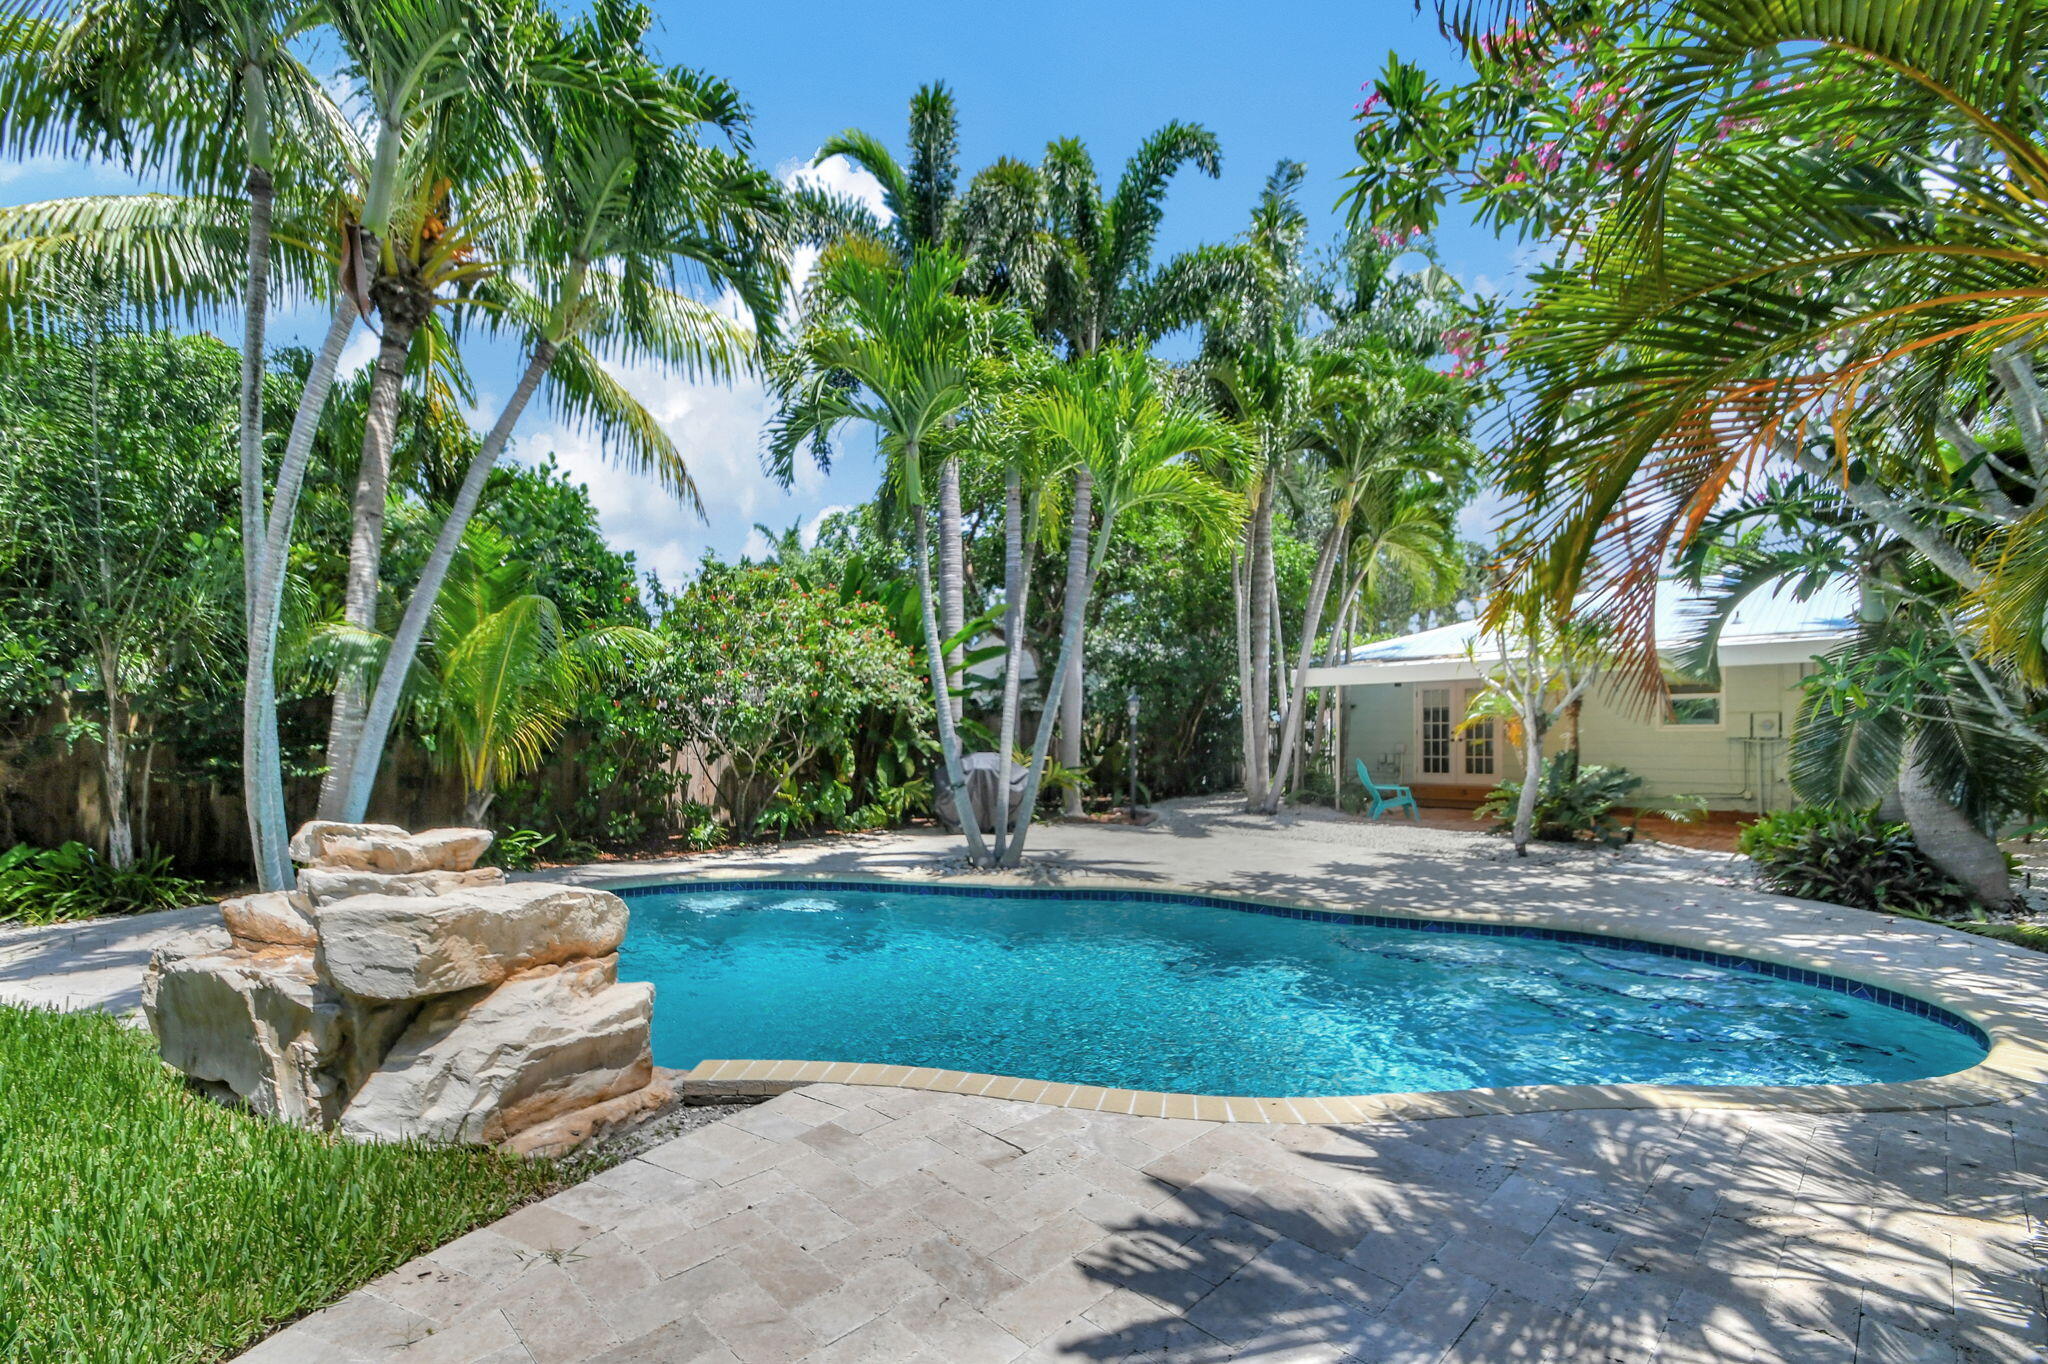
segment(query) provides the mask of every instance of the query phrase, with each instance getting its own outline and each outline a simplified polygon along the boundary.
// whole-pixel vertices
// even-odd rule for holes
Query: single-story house
[[[1827,589],[1802,602],[1787,592],[1754,594],[1739,607],[1718,641],[1719,678],[1711,681],[1672,680],[1670,708],[1648,705],[1621,681],[1589,688],[1578,719],[1583,762],[1622,766],[1645,779],[1642,796],[1697,796],[1711,809],[1756,812],[1786,808],[1793,804],[1785,772],[1788,730],[1801,703],[1800,679],[1812,670],[1812,658],[1829,650],[1855,629],[1854,593]],[[1347,776],[1361,758],[1378,781],[1410,785],[1421,803],[1470,804],[1505,777],[1520,778],[1523,762],[1490,720],[1460,730],[1472,700],[1483,690],[1482,671],[1494,649],[1469,620],[1356,648],[1339,664],[1309,670],[1309,685],[1342,688],[1341,736]],[[1686,589],[1669,582],[1660,587],[1655,624],[1661,653],[1672,659],[1693,629]],[[1476,662],[1467,645],[1480,640]]]

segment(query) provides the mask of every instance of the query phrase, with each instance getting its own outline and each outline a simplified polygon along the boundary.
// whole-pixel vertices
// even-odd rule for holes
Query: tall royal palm
[[[545,385],[559,408],[595,423],[630,459],[661,474],[679,496],[697,500],[687,469],[665,431],[607,373],[599,355],[662,361],[674,373],[727,380],[748,364],[755,334],[685,290],[690,283],[733,291],[762,329],[771,325],[783,291],[786,213],[773,181],[741,153],[698,142],[705,128],[734,137],[745,131],[742,107],[731,86],[693,72],[661,70],[640,46],[651,15],[642,7],[606,0],[552,45],[558,78],[532,87],[521,120],[534,151],[533,173],[515,179],[537,185],[519,256],[478,288],[484,320],[517,328],[528,354],[513,391],[472,459],[395,633],[368,704],[338,813],[348,820],[363,818],[413,658],[433,618],[436,599],[494,466],[532,397]]]
[[[1002,347],[1028,341],[1017,315],[966,299],[957,289],[966,268],[961,259],[939,251],[920,251],[905,270],[881,252],[848,245],[831,253],[806,292],[812,316],[775,374],[783,408],[769,434],[768,459],[772,472],[787,482],[800,447],[823,448],[836,428],[855,420],[876,428],[891,464],[891,480],[913,525],[917,578],[938,731],[946,773],[966,830],[970,858],[985,866],[990,857],[967,794],[933,587],[923,458],[933,440],[974,402],[977,362]]]

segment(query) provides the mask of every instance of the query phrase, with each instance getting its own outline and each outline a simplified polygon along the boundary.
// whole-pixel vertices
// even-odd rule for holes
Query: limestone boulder
[[[557,1158],[569,1154],[593,1140],[603,1138],[662,1116],[683,1103],[683,1072],[656,1066],[648,1083],[638,1089],[524,1128],[502,1143],[500,1149],[514,1155]]]
[[[144,976],[143,1011],[165,1061],[194,1079],[224,1085],[260,1115],[308,1127],[331,1125],[341,1106],[341,1089],[326,1069],[343,1043],[342,1000],[319,978],[311,951],[279,945],[253,950],[235,945],[225,929],[207,929],[172,940],[159,948]]]
[[[489,829],[449,828],[424,831],[416,834],[328,833],[321,836],[315,865],[327,869],[344,869],[400,874],[439,871],[461,872],[473,868],[495,838]]]
[[[524,881],[436,896],[366,895],[331,903],[318,910],[320,966],[338,989],[368,1000],[396,1002],[492,985],[523,969],[610,955],[624,938],[628,915],[624,901],[605,891]]]
[[[303,868],[297,874],[298,893],[315,909],[336,901],[363,895],[436,896],[471,889],[504,884],[507,877],[501,868],[479,867],[463,871],[434,871],[400,874],[347,869]]]
[[[294,862],[304,865],[320,863],[326,858],[326,847],[328,839],[406,838],[409,831],[399,826],[384,824],[365,824],[317,820],[305,823],[295,832],[288,845],[288,854]]]
[[[221,902],[222,917],[228,932],[237,944],[252,949],[274,946],[311,947],[317,942],[317,930],[309,910],[310,902],[300,893],[277,891],[232,898]]]
[[[492,989],[471,990],[427,1002],[342,1113],[339,1127],[346,1136],[366,1140],[418,1138],[444,1142],[501,1142],[530,1127],[644,1089],[652,1075],[649,1036],[653,990],[650,985],[616,983],[616,957],[528,969]]]

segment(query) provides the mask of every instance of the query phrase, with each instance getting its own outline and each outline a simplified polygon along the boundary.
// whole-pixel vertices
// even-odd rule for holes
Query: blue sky
[[[942,78],[955,90],[962,122],[961,162],[966,174],[1002,154],[1035,160],[1048,139],[1072,134],[1087,141],[1107,182],[1147,132],[1175,117],[1206,124],[1222,141],[1224,174],[1215,182],[1189,171],[1174,182],[1159,245],[1163,254],[1237,233],[1265,176],[1282,156],[1307,163],[1305,202],[1325,240],[1338,229],[1334,205],[1350,163],[1351,108],[1391,48],[1448,76],[1462,66],[1456,52],[1406,0],[1352,0],[1348,3],[1034,3],[967,7],[920,0],[868,7],[806,0],[715,4],[658,2],[654,47],[664,59],[714,72],[737,84],[753,108],[755,152],[763,164],[791,174],[835,131],[863,127],[900,149],[909,94],[922,82]],[[624,377],[676,437],[701,485],[710,520],[699,521],[650,482],[609,467],[588,437],[535,410],[523,422],[516,457],[531,459],[550,451],[591,488],[610,538],[673,583],[709,548],[729,556],[745,548],[755,521],[779,528],[869,496],[876,482],[873,462],[856,452],[786,494],[758,474],[757,435],[767,405],[756,385],[717,390],[649,370]],[[1444,264],[1475,286],[1497,290],[1514,277],[1516,247],[1461,222],[1439,235]],[[119,189],[120,177],[88,166],[0,164],[0,201]],[[481,410],[493,412],[516,357],[488,351],[470,358]],[[366,364],[374,343],[360,331],[348,360]],[[306,319],[280,318],[279,339],[293,338]],[[842,171],[834,182],[858,193],[862,186]]]

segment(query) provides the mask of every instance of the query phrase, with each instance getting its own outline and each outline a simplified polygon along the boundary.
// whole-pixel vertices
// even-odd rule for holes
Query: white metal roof
[[[1717,654],[1722,667],[1806,661],[1854,629],[1856,594],[1847,584],[1831,583],[1802,602],[1786,588],[1765,589],[1742,601],[1722,631]],[[1478,676],[1467,648],[1481,634],[1478,620],[1466,620],[1405,636],[1358,646],[1336,667],[1311,668],[1309,685],[1340,685],[1400,681],[1434,681]],[[1700,603],[1683,585],[1668,581],[1659,585],[1655,625],[1660,651],[1675,654],[1695,632]]]

